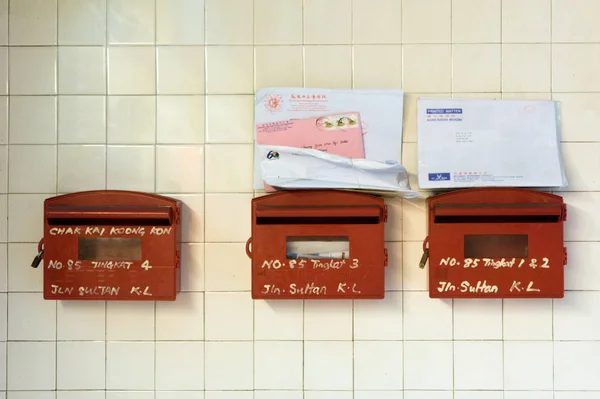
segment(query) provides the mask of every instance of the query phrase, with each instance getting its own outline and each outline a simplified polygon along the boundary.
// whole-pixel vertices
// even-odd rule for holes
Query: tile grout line
[[[203,231],[202,236],[202,265],[203,269],[202,274],[203,282],[202,287],[203,309],[203,327],[202,325],[203,336],[203,396],[205,396],[206,388],[207,367],[206,366],[207,361],[206,330],[206,312],[207,308],[206,285],[206,225],[205,221],[206,209],[206,157],[206,139],[208,135],[208,103],[206,94],[208,85],[208,62],[209,62],[207,42],[207,7],[206,2],[209,0],[203,0],[203,39],[204,65],[203,69],[204,93],[204,118],[203,147],[203,191],[202,195],[203,201],[202,207],[204,220],[202,226]]]
[[[158,172],[157,174],[158,156],[157,146],[158,138],[158,93],[159,81],[157,36],[158,22],[157,24],[158,14],[158,4],[157,0],[153,0],[154,20],[154,43],[153,47],[154,63],[154,142],[153,148],[154,150],[154,184],[153,191],[155,194],[157,190],[157,186]],[[153,354],[154,366],[153,364],[154,371],[153,386],[154,390],[153,395],[154,399],[156,399],[157,391],[157,320],[157,301],[153,301],[153,345],[154,349]]]
[[[7,180],[6,189],[7,193],[6,198],[6,221],[7,225],[6,232],[6,246],[7,250],[6,257],[6,285],[7,283],[6,292],[7,299],[6,304],[6,316],[5,320],[6,324],[6,331],[5,356],[4,363],[5,371],[4,382],[6,391],[8,391],[9,385],[8,377],[9,361],[9,345],[8,341],[9,317],[9,261],[8,263],[9,231],[10,226],[8,209],[10,186],[10,174],[7,169]],[[6,87],[7,91],[7,136],[6,163],[8,168],[10,157],[10,142],[11,120],[10,116],[11,98],[10,67],[10,62],[11,52],[9,47],[7,47],[7,83]],[[11,2],[7,0],[7,44],[10,43],[10,6]]]
[[[103,117],[104,125],[104,183],[105,189],[108,189],[108,131],[109,109],[109,57],[110,57],[108,49],[109,35],[109,6],[107,2],[105,2],[104,17],[105,15],[104,28],[104,43],[103,47],[104,53],[104,72],[105,76],[104,89],[104,113]],[[108,301],[104,301],[104,307],[105,339],[104,346],[105,354],[104,359],[105,363],[104,384],[104,398],[107,399],[108,393],[108,369],[109,361],[108,357],[109,353],[108,348],[108,316],[109,308]]]

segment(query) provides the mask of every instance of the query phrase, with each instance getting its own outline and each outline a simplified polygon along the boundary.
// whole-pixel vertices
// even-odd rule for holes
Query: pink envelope
[[[312,118],[281,121],[256,125],[258,145],[272,145],[314,149],[350,158],[364,158],[364,147],[360,116],[359,112],[348,112],[338,114]],[[266,191],[277,191],[273,188],[265,184]]]

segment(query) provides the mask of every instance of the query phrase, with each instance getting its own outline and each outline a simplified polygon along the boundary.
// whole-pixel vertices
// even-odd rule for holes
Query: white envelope
[[[401,162],[402,146],[403,100],[404,93],[402,90],[337,90],[313,88],[267,88],[257,92],[255,100],[255,124],[265,123],[314,117],[343,112],[359,112],[362,124],[365,159],[379,161],[392,161]],[[260,163],[262,159],[257,145],[255,151],[254,176],[254,189],[264,189],[261,174]]]
[[[551,101],[491,100],[451,99],[420,99],[418,103],[418,182],[421,189],[432,189],[474,187],[507,187],[557,188],[567,186],[567,181],[562,162],[556,103]]]

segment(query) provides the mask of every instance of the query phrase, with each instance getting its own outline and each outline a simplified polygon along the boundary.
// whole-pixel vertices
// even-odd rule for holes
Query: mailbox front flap
[[[441,194],[428,199],[429,217],[429,241],[430,296],[451,298],[470,297],[562,297],[564,289],[564,275],[563,222],[566,218],[566,209],[562,197],[533,190],[517,188],[476,188]]]
[[[247,252],[252,260],[252,294],[254,299],[368,298],[379,299],[384,297],[384,270],[386,263],[386,254],[384,246],[384,225],[387,215],[383,198],[361,193],[330,190],[300,190],[282,192],[253,199],[252,206],[252,236],[247,245]],[[337,249],[324,249],[323,245]]]
[[[113,190],[98,190],[68,194],[46,199],[44,205],[44,292],[45,299],[142,299],[149,300],[174,299],[179,283],[179,270],[180,214],[180,201],[158,195],[138,192]]]

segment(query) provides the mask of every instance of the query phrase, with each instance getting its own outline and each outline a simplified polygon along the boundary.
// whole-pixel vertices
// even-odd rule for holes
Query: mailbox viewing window
[[[566,207],[561,196],[520,188],[474,188],[442,194],[428,198],[428,236],[424,243],[425,257],[429,256],[429,292],[431,298],[562,298],[564,294],[564,267],[568,261],[564,243],[563,223],[566,219]]]
[[[111,190],[102,190],[68,194],[46,199],[44,205],[44,236],[39,245],[39,253],[32,266],[37,267],[43,257],[44,299],[78,300],[175,300],[180,285],[180,201],[162,196],[138,192]]]
[[[380,299],[384,297],[384,274],[387,261],[387,253],[384,247],[384,224],[387,218],[387,211],[382,198],[360,193],[326,190],[301,190],[281,192],[256,198],[252,202],[252,236],[247,242],[246,251],[252,262],[252,299]]]

